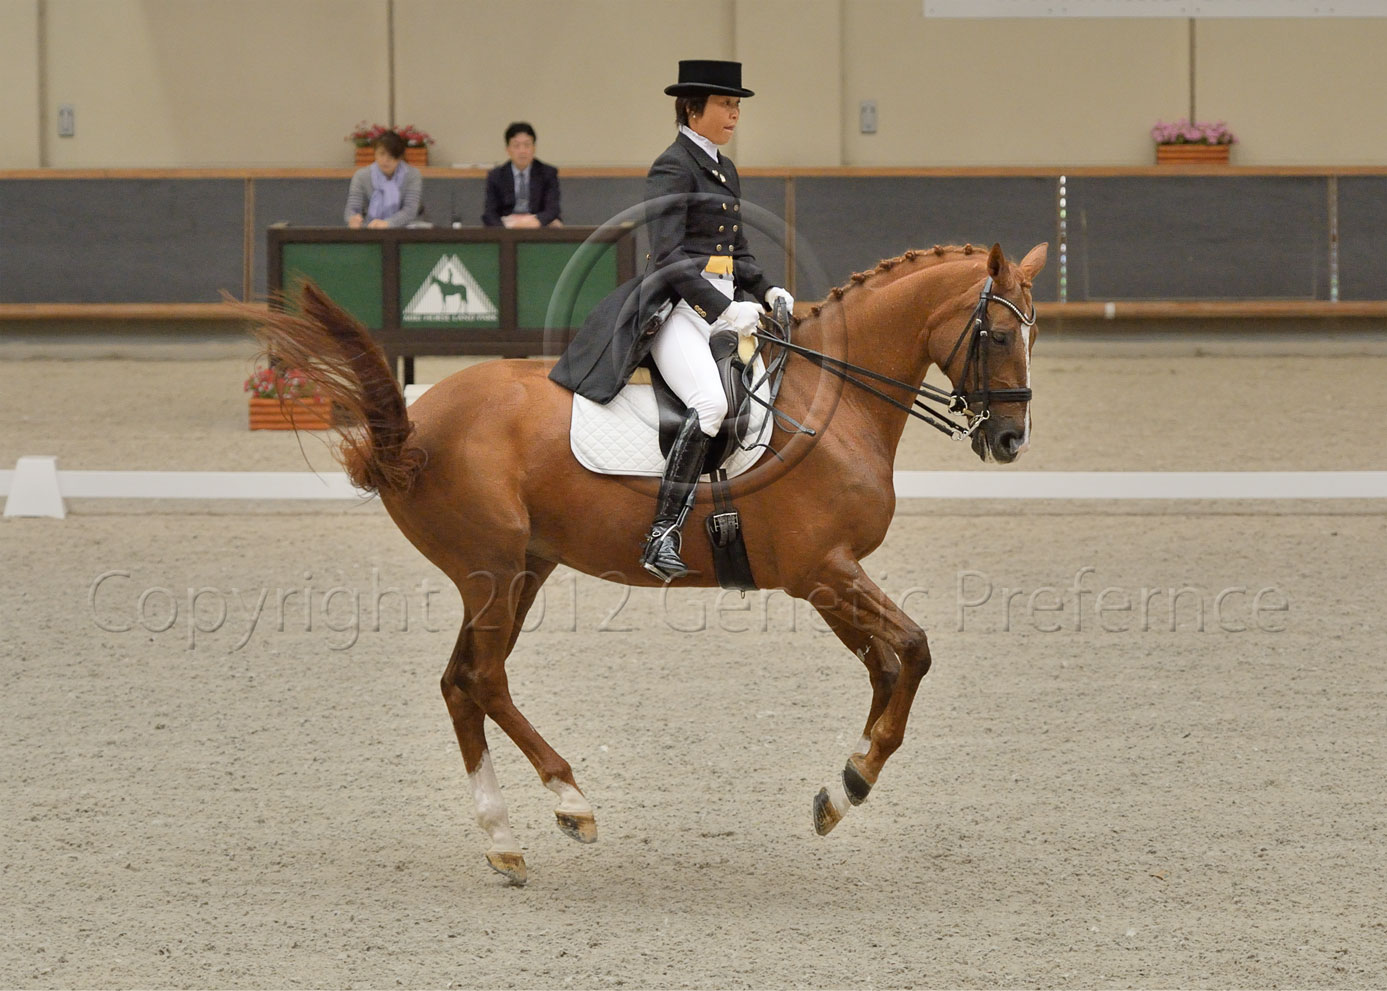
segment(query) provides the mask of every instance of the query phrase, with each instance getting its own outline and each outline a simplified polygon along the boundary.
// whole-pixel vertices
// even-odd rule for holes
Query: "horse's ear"
[[[999,279],[1000,274],[1004,272],[1006,268],[1006,261],[999,243],[994,243],[988,255],[987,261],[988,273],[995,280]]]
[[[1021,262],[1020,267],[1026,279],[1032,282],[1035,277],[1045,266],[1048,253],[1048,242],[1044,242],[1031,249]]]

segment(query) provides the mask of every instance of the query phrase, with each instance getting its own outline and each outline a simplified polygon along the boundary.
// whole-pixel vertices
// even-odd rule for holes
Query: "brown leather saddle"
[[[710,440],[702,474],[708,474],[720,468],[745,441],[751,424],[752,402],[747,364],[739,350],[739,337],[733,330],[722,330],[712,334],[709,342],[727,400],[728,412],[717,435]],[[651,360],[647,360],[659,414],[659,439],[661,454],[667,458],[675,436],[690,410],[667,384]]]

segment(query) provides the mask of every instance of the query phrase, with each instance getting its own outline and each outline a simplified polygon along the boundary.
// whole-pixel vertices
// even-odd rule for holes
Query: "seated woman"
[[[364,226],[372,229],[402,227],[416,219],[421,210],[422,176],[417,169],[403,161],[405,142],[398,134],[390,130],[373,141],[375,160],[372,165],[359,169],[352,177],[344,217],[349,227],[356,229]]]

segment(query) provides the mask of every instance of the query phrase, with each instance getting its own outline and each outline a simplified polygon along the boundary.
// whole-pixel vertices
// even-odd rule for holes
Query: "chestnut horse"
[[[312,285],[305,285],[296,313],[273,311],[257,331],[269,359],[303,369],[337,408],[342,465],[358,488],[375,491],[404,535],[457,585],[466,617],[440,683],[472,786],[478,822],[489,835],[488,863],[518,885],[526,881],[526,863],[510,824],[483,733],[488,715],[524,753],[556,796],[559,828],[582,843],[596,840],[594,813],[566,762],[521,714],[509,695],[505,664],[540,587],[558,564],[628,585],[658,585],[638,562],[659,480],[593,474],[574,460],[569,441],[571,394],[547,378],[547,361],[496,361],[468,367],[432,387],[408,409],[382,353],[362,327]],[[913,698],[932,660],[924,631],[868,578],[859,563],[882,542],[894,513],[893,460],[914,395],[931,365],[940,366],[966,400],[974,450],[980,457],[1009,463],[1026,447],[1029,435],[1029,368],[1035,314],[1029,287],[1047,257],[1044,243],[1015,265],[994,245],[990,253],[968,246],[909,252],[858,275],[796,321],[794,345],[830,356],[828,361],[790,354],[776,406],[808,430],[776,427],[772,453],[731,483],[756,583],[807,600],[868,671],[872,694],[863,737],[844,768],[814,799],[815,829],[823,835],[867,795],[890,755],[901,745]],[[702,482],[682,553],[694,572],[675,585],[708,586],[716,583],[703,525],[712,508],[709,486]],[[857,387],[832,372],[832,359],[858,366]],[[980,390],[962,379],[975,376],[984,369]]]

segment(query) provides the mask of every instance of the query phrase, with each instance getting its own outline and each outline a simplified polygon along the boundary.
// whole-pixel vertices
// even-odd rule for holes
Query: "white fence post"
[[[21,456],[18,460],[11,479],[10,488],[3,513],[4,517],[43,517],[63,519],[66,515],[66,509],[60,488],[55,456]]]

